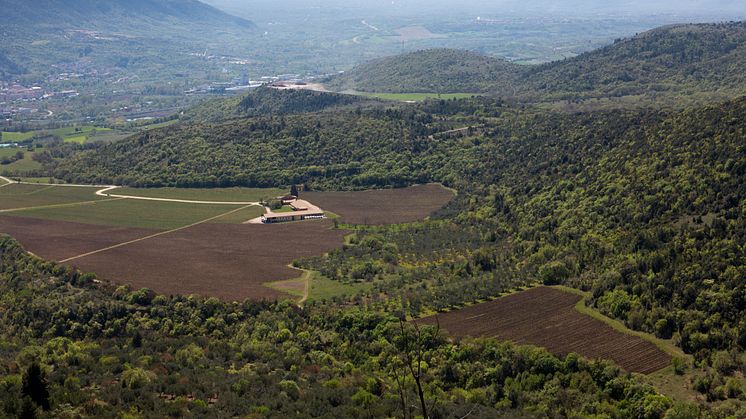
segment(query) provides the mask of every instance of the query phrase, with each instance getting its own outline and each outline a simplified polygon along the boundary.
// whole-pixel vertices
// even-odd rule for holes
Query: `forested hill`
[[[286,115],[320,111],[354,105],[372,104],[378,101],[360,96],[321,92],[302,89],[278,89],[264,86],[256,89],[244,96],[226,99],[222,98],[211,100],[187,110],[180,119],[199,122],[219,122],[234,118],[267,115]]]
[[[677,25],[655,29],[574,58],[538,66],[520,66],[474,53],[445,50],[430,50],[377,60],[360,66],[330,81],[328,85],[336,90],[350,89],[373,92],[493,92],[503,97],[511,97],[529,100],[542,100],[613,97],[646,94],[660,94],[679,95],[705,93],[733,97],[746,90],[746,37],[746,22],[733,23]]]
[[[468,51],[451,49],[432,49],[413,52],[398,56],[382,58],[362,64],[351,71],[334,78],[328,83],[328,87],[337,91],[352,90],[371,92],[405,93],[410,92],[455,93],[460,92],[482,92],[495,90],[496,85],[502,85],[512,81],[521,71],[519,66],[503,60]]]
[[[664,27],[643,33],[630,39],[620,40],[609,46],[574,58],[527,69],[522,78],[522,88],[525,93],[568,97],[579,96],[617,96],[656,92],[671,92],[691,94],[720,91],[746,92],[746,39],[746,22],[716,24],[679,25]]]
[[[246,28],[254,27],[252,22],[230,15],[197,0],[17,0],[0,0],[0,23],[9,24],[38,25],[48,25],[56,27],[103,28],[112,31],[145,21],[158,25],[161,21],[172,22],[193,22],[216,24]]]

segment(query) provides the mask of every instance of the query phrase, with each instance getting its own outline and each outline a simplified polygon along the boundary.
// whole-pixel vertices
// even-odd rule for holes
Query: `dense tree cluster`
[[[3,416],[55,417],[184,416],[210,417],[303,415],[330,417],[415,417],[424,413],[433,418],[473,415],[484,417],[512,417],[598,415],[617,417],[660,417],[667,412],[700,412],[696,406],[678,405],[607,362],[589,362],[572,354],[560,359],[542,350],[483,338],[450,343],[433,327],[416,328],[381,312],[362,309],[348,310],[331,306],[299,308],[287,303],[224,303],[214,299],[158,296],[147,290],[136,291],[96,284],[95,277],[31,257],[12,239],[0,236],[0,327],[3,343],[0,357],[0,411]],[[720,417],[728,410],[701,412]]]

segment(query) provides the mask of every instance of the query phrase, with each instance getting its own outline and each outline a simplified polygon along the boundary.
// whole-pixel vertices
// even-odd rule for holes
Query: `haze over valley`
[[[0,0],[0,418],[320,417],[361,418],[746,418],[746,59],[746,6],[742,0],[536,0],[359,0]]]

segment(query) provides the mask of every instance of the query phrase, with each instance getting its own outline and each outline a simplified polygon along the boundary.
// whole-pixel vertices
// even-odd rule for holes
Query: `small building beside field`
[[[320,219],[325,218],[324,211],[307,201],[298,199],[294,197],[287,196],[281,198],[282,202],[290,206],[293,211],[285,212],[275,212],[269,211],[262,216],[262,222],[266,224],[315,219]]]

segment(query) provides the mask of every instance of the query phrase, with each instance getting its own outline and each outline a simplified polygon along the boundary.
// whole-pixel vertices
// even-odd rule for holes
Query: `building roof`
[[[276,218],[285,217],[302,216],[323,215],[325,211],[307,201],[298,199],[294,201],[291,205],[294,209],[294,211],[288,212],[283,212],[277,213],[270,211],[263,215],[266,218]]]

